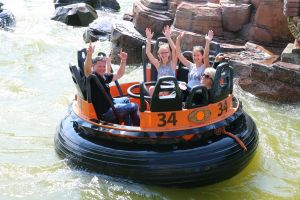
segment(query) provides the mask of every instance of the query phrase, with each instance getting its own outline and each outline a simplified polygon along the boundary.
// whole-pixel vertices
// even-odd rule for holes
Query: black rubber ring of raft
[[[181,142],[168,144],[168,143],[143,144],[131,139],[126,145],[123,140],[119,141],[114,137],[107,139],[100,139],[93,133],[86,133],[88,129],[81,131],[75,130],[73,124],[77,116],[71,109],[68,114],[62,121],[55,136],[55,147],[58,154],[74,166],[116,177],[120,177],[145,184],[180,187],[193,187],[211,184],[227,179],[235,175],[247,166],[254,154],[258,144],[258,132],[255,124],[251,118],[239,108],[237,116],[232,116],[223,121],[209,126],[202,130],[205,134],[197,141]],[[244,152],[239,145],[231,138],[223,135],[217,136],[210,134],[216,128],[224,125],[244,142],[248,150]],[[88,123],[83,121],[81,125],[87,127]],[[76,122],[81,122],[78,118]],[[200,130],[199,135],[202,135]]]

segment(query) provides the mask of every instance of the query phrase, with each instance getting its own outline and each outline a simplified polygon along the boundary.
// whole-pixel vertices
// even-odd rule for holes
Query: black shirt
[[[101,93],[101,89],[95,84],[97,83],[92,83],[91,86],[91,90],[92,90],[91,94],[93,104],[98,117],[99,113],[101,115],[108,111],[111,106],[110,106],[109,102],[102,92]],[[93,72],[98,78],[98,79],[104,88],[109,97],[109,98],[113,103],[113,99],[110,93],[110,90],[109,83],[111,83],[113,78],[113,74],[111,73],[107,73],[102,76],[98,75],[97,73]]]

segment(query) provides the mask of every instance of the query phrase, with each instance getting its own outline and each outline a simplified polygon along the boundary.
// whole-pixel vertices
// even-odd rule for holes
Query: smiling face
[[[96,62],[93,67],[94,70],[97,74],[102,76],[103,75],[104,75],[106,68],[106,61],[102,60],[100,60]]]
[[[203,85],[208,89],[212,88],[213,81],[211,77],[210,76],[210,75],[204,73],[201,77],[200,82],[201,85]]]
[[[199,46],[195,46],[193,49],[193,59],[194,63],[198,66],[202,64],[203,64],[203,52],[204,52],[203,48]]]
[[[204,85],[207,89],[211,89],[213,85],[213,81],[215,74],[216,70],[214,68],[210,67],[208,69],[207,67],[201,77],[200,81],[200,85]]]
[[[162,63],[163,64],[167,64],[170,60],[170,52],[169,45],[163,45],[159,48],[158,53],[158,55]]]

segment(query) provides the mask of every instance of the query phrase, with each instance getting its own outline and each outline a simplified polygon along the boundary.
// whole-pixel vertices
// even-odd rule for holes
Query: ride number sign
[[[162,130],[183,129],[194,127],[198,127],[203,126],[214,123],[220,121],[233,114],[237,110],[232,108],[232,98],[230,95],[229,97],[219,102],[205,106],[197,108],[191,109],[183,109],[178,111],[158,112],[141,112],[141,128],[154,129],[158,130]]]
[[[158,122],[157,126],[160,127],[164,127],[168,124],[169,125],[177,126],[176,125],[178,121],[176,118],[176,113],[174,112],[170,113],[159,113],[158,116]]]

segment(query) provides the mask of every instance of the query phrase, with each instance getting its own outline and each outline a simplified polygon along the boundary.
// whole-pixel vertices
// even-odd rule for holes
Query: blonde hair
[[[169,52],[169,53],[168,63],[172,61],[171,60],[172,55],[171,57],[171,51],[169,45],[170,44],[162,44],[161,47],[160,45],[157,53],[158,53],[159,62],[162,63],[162,61],[160,55],[160,54],[163,49],[167,49]]]
[[[216,71],[213,67],[209,67],[205,69],[204,74],[211,76],[209,77],[212,78],[213,81],[215,76]]]

